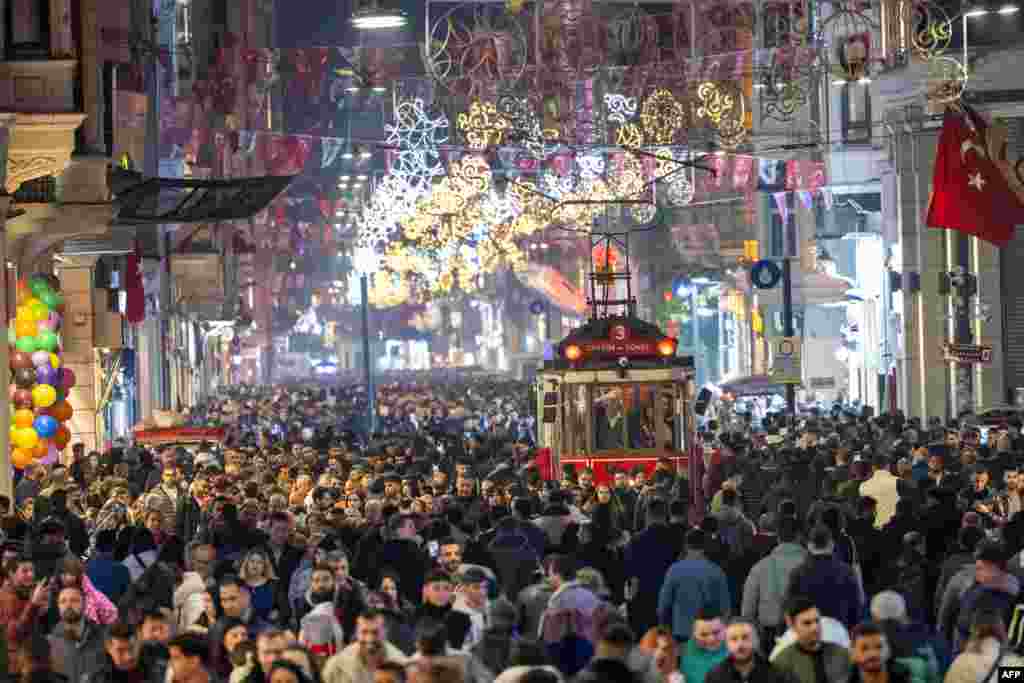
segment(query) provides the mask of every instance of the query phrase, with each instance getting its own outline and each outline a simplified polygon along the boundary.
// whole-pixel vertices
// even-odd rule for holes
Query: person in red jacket
[[[50,595],[50,579],[45,579],[37,583],[35,579],[35,570],[33,560],[27,556],[23,555],[16,560],[14,571],[0,589],[0,625],[4,630],[8,647],[8,656],[12,655],[19,645],[29,637],[36,622],[49,607]]]

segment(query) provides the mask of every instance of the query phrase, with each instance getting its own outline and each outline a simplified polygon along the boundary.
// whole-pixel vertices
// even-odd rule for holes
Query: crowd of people
[[[443,383],[418,375],[381,386],[376,433],[352,418],[367,405],[362,390],[313,387],[235,390],[194,409],[192,424],[226,426],[224,443],[203,443],[192,449],[119,444],[99,454],[75,445],[68,463],[31,466],[19,473],[14,500],[0,500],[4,538],[0,606],[0,677],[26,683],[402,683],[632,683],[836,683],[977,683],[997,680],[998,667],[1024,664],[1016,651],[1023,642],[1024,517],[1021,513],[1021,423],[1014,418],[989,430],[984,445],[972,414],[942,426],[893,415],[833,414],[705,426],[703,480],[692,483],[665,458],[652,469],[617,470],[599,481],[592,470],[569,468],[547,479],[535,465],[536,437],[528,385],[492,377],[450,377]],[[692,507],[698,485],[707,509]]]

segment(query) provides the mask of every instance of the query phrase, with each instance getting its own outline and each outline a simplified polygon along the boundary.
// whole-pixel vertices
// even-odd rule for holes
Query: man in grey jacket
[[[778,522],[777,534],[779,543],[768,556],[757,562],[752,568],[744,585],[741,611],[743,617],[750,619],[761,625],[763,640],[769,651],[776,637],[785,631],[783,605],[791,574],[807,558],[807,550],[799,543],[797,519],[790,517],[781,517]]]

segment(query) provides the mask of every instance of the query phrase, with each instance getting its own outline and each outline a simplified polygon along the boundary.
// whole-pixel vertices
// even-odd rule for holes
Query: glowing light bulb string
[[[652,203],[640,197],[657,184],[688,168],[706,171],[717,177],[717,170],[699,163],[709,155],[703,155],[695,161],[679,160],[637,148],[622,147],[626,152],[648,157],[676,164],[676,168],[643,184],[640,190],[632,195],[632,199],[627,197],[597,200],[577,199],[560,200],[515,179],[510,179],[510,183],[524,189],[533,194],[555,203],[554,210],[571,205],[644,205]]]

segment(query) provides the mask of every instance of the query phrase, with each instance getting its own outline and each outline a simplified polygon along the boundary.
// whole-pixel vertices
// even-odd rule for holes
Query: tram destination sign
[[[658,353],[657,346],[658,340],[645,337],[633,337],[630,330],[626,325],[616,324],[611,327],[608,334],[608,338],[583,342],[581,345],[585,353],[589,355],[609,355],[630,357],[635,356],[652,356]]]
[[[583,343],[582,348],[586,354],[591,355],[640,356],[648,356],[657,355],[657,342],[652,340],[633,340],[617,341],[609,339]]]

